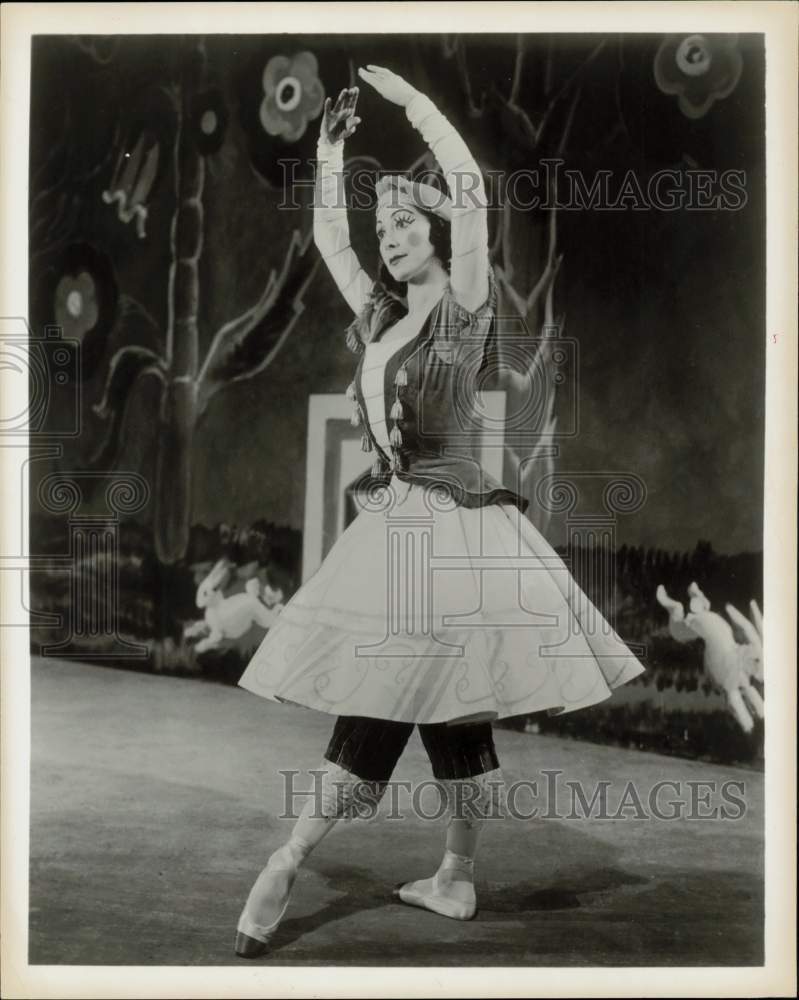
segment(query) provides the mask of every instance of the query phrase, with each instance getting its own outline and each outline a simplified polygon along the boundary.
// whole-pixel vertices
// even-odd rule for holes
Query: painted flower
[[[64,338],[79,341],[80,347],[80,377],[85,380],[91,378],[105,352],[109,334],[117,319],[118,293],[116,280],[109,256],[91,245],[83,242],[70,245],[65,251],[57,271],[53,276],[50,294],[51,321],[61,328]]]
[[[281,55],[272,56],[263,73],[262,83],[265,95],[260,106],[260,121],[268,135],[282,137],[285,142],[295,142],[300,139],[307,129],[308,122],[318,117],[323,107],[325,92],[318,75],[318,63],[312,52],[304,51],[291,58]]]
[[[663,41],[654,59],[654,74],[657,85],[664,94],[677,95],[680,110],[687,118],[698,119],[704,116],[716,100],[729,96],[737,85],[742,73],[743,59],[738,49],[738,35],[669,35]]]
[[[205,155],[215,153],[221,146],[224,138],[228,120],[228,113],[221,92],[215,88],[201,93],[192,103],[192,127],[198,149]]]
[[[82,270],[78,275],[66,274],[61,278],[56,288],[54,308],[56,324],[61,327],[66,337],[82,340],[85,334],[94,328],[99,317],[99,309],[96,284],[91,274]]]

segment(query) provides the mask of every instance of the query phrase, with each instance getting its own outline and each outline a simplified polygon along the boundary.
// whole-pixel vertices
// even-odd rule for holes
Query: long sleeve
[[[453,204],[451,232],[452,243],[451,286],[456,301],[470,311],[475,311],[484,304],[489,294],[488,255],[487,201],[484,182],[480,168],[457,131],[428,97],[417,92],[406,107],[406,115],[412,126],[419,131],[442,168]]]
[[[325,263],[342,294],[356,315],[361,313],[373,284],[372,280],[363,269],[351,246],[344,188],[343,163],[343,142],[329,144],[320,138],[317,148],[317,168],[313,223],[314,241]]]

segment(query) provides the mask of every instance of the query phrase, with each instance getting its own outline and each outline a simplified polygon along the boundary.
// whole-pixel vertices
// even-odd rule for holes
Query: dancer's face
[[[406,282],[423,272],[436,254],[430,239],[430,223],[423,213],[410,204],[404,203],[398,206],[386,206],[378,210],[376,218],[376,230],[381,256],[392,278],[399,282]]]

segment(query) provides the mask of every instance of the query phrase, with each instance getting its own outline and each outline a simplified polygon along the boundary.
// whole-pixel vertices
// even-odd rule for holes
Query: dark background
[[[649,494],[643,509],[619,523],[619,540],[630,544],[690,550],[702,538],[724,553],[761,550],[764,411],[764,62],[761,36],[739,38],[745,66],[735,91],[693,122],[655,84],[652,68],[660,37],[612,35],[587,72],[564,155],[568,169],[613,171],[613,190],[631,168],[643,182],[658,168],[744,169],[748,203],[740,211],[580,211],[559,213],[559,249],[565,256],[556,289],[556,313],[566,315],[565,334],[579,341],[580,433],[563,441],[558,467],[571,470],[630,470],[645,480]],[[88,407],[99,400],[112,353],[124,343],[162,344],[166,314],[170,224],[174,200],[169,144],[172,124],[160,89],[176,76],[180,39],[155,35],[96,41],[104,65],[70,39],[39,37],[33,46],[31,137],[32,202],[43,189],[78,200],[73,224],[56,240],[49,223],[32,236],[31,317],[34,330],[53,320],[53,292],[78,244],[88,244],[104,257],[120,295],[139,300],[156,324],[136,312],[106,316],[91,338],[92,366],[84,381],[83,430],[75,458],[87,455],[103,428]],[[283,197],[281,157],[310,161],[318,132],[318,118],[296,144],[266,136],[258,121],[261,71],[273,54],[312,50],[327,94],[348,83],[351,68],[371,61],[394,68],[435,100],[459,129],[484,166],[507,170],[537,167],[536,157],[510,140],[500,102],[510,89],[517,40],[512,36],[467,36],[462,43],[475,103],[483,94],[487,109],[482,118],[470,118],[455,56],[446,59],[441,36],[364,37],[210,36],[206,41],[209,82],[227,109],[223,146],[207,158],[199,315],[201,359],[215,329],[256,302],[271,269],[281,265],[292,229],[309,232],[308,209],[276,210]],[[193,442],[192,523],[250,523],[259,518],[302,529],[307,395],[343,392],[355,365],[342,336],[350,315],[327,273],[319,269],[305,298],[305,311],[273,363],[250,380],[234,383],[214,398]],[[159,176],[149,201],[146,239],[139,238],[101,198],[120,148],[136,121],[162,136]],[[346,152],[376,156],[386,169],[405,169],[425,148],[401,112],[363,85],[360,104],[363,125]],[[578,67],[602,36],[529,36],[518,101],[534,123],[548,104],[543,94],[546,53],[554,54],[552,94]],[[141,379],[131,393],[118,455],[118,466],[153,476],[153,412],[159,393],[154,379]],[[532,239],[515,264],[522,286],[540,273],[541,241]],[[97,175],[78,185],[73,179],[108,157],[113,157]],[[541,230],[547,212],[528,212],[531,233]],[[566,108],[554,116],[553,143],[563,124]],[[563,540],[555,519],[549,540]],[[539,156],[553,155],[552,146],[542,141]],[[50,174],[35,174],[50,159]],[[373,249],[362,240],[368,264]]]
[[[335,96],[365,63],[385,64],[431,97],[458,129],[485,171],[533,170],[551,156],[590,179],[609,170],[614,194],[630,170],[643,186],[658,169],[743,170],[747,203],[738,210],[586,210],[557,212],[557,252],[564,255],[554,288],[554,314],[580,349],[574,387],[579,404],[579,432],[557,440],[556,472],[631,472],[646,484],[642,509],[617,519],[614,593],[593,594],[587,580],[578,580],[626,640],[644,643],[647,672],[607,706],[540,724],[558,731],[673,751],[745,760],[760,753],[762,726],[744,738],[702,674],[702,643],[680,646],[667,636],[665,613],[653,596],[659,582],[680,600],[695,580],[719,611],[728,600],[745,613],[752,597],[761,603],[765,360],[764,48],[762,35],[738,36],[743,71],[732,93],[692,120],[656,84],[653,67],[663,36],[216,36],[36,37],[33,42],[31,87],[30,320],[34,337],[63,315],[63,291],[88,272],[96,299],[91,315],[63,327],[81,342],[81,368],[74,374],[80,434],[64,442],[62,457],[30,462],[31,552],[61,554],[69,547],[67,518],[42,511],[37,489],[45,475],[93,469],[137,472],[151,485],[151,502],[121,523],[119,626],[123,634],[148,644],[151,669],[236,680],[263,633],[254,628],[232,648],[198,658],[180,638],[184,624],[202,615],[193,602],[197,585],[212,563],[223,556],[292,594],[300,579],[309,393],[343,393],[358,361],[344,346],[350,312],[311,244],[305,261],[318,263],[303,294],[287,297],[261,327],[262,339],[235,360],[245,377],[227,379],[196,423],[164,413],[161,382],[134,369],[116,371],[110,419],[95,412],[119,353],[134,346],[163,355],[169,311],[170,233],[176,206],[176,161],[205,160],[197,319],[199,367],[218,329],[256,304],[271,273],[298,262],[289,252],[293,232],[308,237],[312,222],[308,185],[286,186],[285,176],[311,180],[319,117],[294,142],[267,135],[259,120],[263,70],[274,56],[313,52],[325,93]],[[409,168],[426,150],[402,112],[363,85],[359,105],[362,123],[346,154],[395,173]],[[142,200],[148,211],[144,238],[103,199],[118,166],[142,136],[159,150],[158,169]],[[548,210],[515,212],[502,264],[523,296],[535,285],[547,257]],[[75,603],[62,572],[31,573],[32,609],[60,613]],[[370,212],[350,213],[354,245],[371,273],[376,255]],[[43,431],[67,425],[76,395],[53,393]],[[115,663],[113,647],[88,631],[75,650]],[[182,85],[186,126],[183,159],[176,154],[175,84]],[[286,317],[299,302],[303,308],[289,335],[255,375],[246,370],[276,347]],[[169,448],[186,463],[191,486],[177,502],[178,463],[163,460]],[[542,531],[561,551],[566,523],[555,514]],[[86,489],[81,513],[103,513],[103,492]],[[212,107],[218,127],[213,137],[199,134],[199,112]],[[55,629],[34,627],[32,649],[58,638]],[[567,425],[566,393],[554,402],[560,428]],[[541,310],[526,317],[531,337],[539,334]],[[502,218],[496,208],[489,214],[492,242]],[[89,560],[77,573],[97,578],[98,567]],[[205,52],[201,70],[192,60],[200,42]]]

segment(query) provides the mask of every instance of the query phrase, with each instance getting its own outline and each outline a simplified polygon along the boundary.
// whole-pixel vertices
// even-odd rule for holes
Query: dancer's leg
[[[305,804],[287,841],[274,851],[251,889],[245,908],[246,919],[241,922],[241,930],[250,936],[262,940],[284,912],[299,868],[315,848],[342,817],[354,815],[354,810],[370,796],[378,801],[383,792],[385,784],[361,782],[358,776],[324,759],[319,768],[314,772],[315,792]]]
[[[298,869],[340,818],[373,813],[385,791],[387,783],[413,729],[413,725],[356,717],[341,717],[337,721],[322,764],[315,774],[314,794],[308,799],[287,841],[273,853],[252,888],[239,922],[236,952],[246,958],[261,954],[285,912]]]
[[[432,764],[434,775],[439,780],[447,802],[447,830],[444,854],[438,870],[432,877],[405,884],[396,893],[402,901],[421,906],[457,919],[470,919],[476,912],[476,898],[474,888],[474,862],[481,831],[487,815],[497,815],[501,804],[502,777],[489,723],[459,726],[420,725],[420,732]]]

